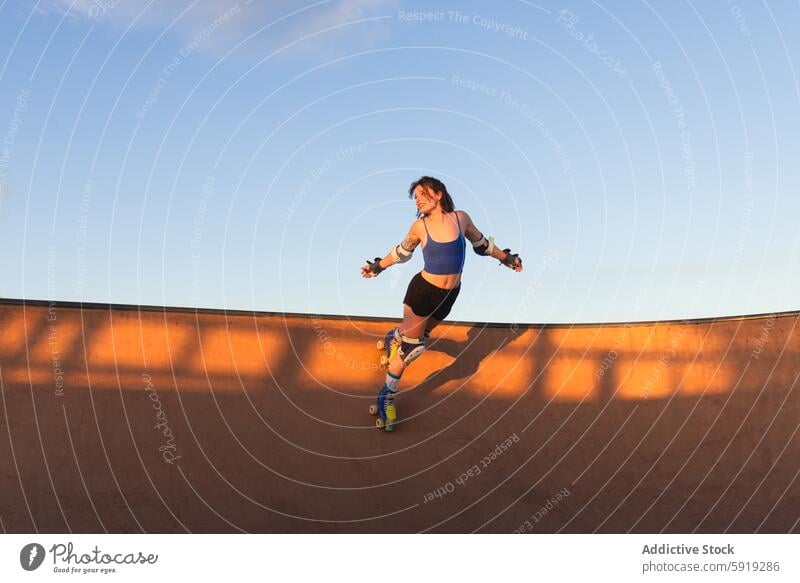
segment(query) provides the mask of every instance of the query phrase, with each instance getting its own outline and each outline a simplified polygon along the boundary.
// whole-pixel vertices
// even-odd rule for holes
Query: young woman
[[[390,431],[396,419],[394,400],[404,369],[425,350],[425,343],[431,332],[449,313],[460,291],[461,276],[466,252],[465,238],[469,240],[476,254],[497,259],[504,265],[518,272],[522,271],[522,262],[519,256],[498,248],[491,237],[487,240],[474,224],[466,212],[455,209],[453,201],[444,184],[436,178],[424,176],[410,185],[409,196],[415,200],[417,208],[417,219],[412,225],[404,241],[383,258],[376,258],[360,268],[364,278],[375,277],[391,265],[408,261],[419,244],[423,245],[424,269],[412,278],[403,301],[403,323],[387,334],[387,345],[393,344],[385,382],[378,396],[376,407],[371,408],[374,413],[379,415],[378,426]]]

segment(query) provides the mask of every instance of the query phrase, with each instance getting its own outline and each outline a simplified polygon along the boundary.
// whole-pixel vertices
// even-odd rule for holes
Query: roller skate
[[[370,406],[370,414],[379,416],[376,420],[376,427],[382,428],[386,431],[393,431],[393,426],[397,418],[396,408],[394,402],[396,393],[391,391],[384,385],[379,393],[376,404]]]
[[[383,340],[378,340],[376,345],[379,350],[385,350],[385,355],[380,356],[380,365],[388,365],[389,361],[400,345],[400,335],[399,328],[395,327],[390,330],[385,336]]]

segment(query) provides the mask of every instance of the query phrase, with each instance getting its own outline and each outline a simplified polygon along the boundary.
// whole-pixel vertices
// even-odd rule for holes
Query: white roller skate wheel
[[[382,428],[384,427],[384,423],[383,419],[379,418],[377,418],[375,423],[377,428]]]
[[[377,415],[378,411],[377,405],[373,405],[375,404],[371,405],[370,404],[369,410],[370,414],[375,415]]]
[[[381,350],[385,349],[385,344],[383,340],[378,340],[376,345],[379,350]]]

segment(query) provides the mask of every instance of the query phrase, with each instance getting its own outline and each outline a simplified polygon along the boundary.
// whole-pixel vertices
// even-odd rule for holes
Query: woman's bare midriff
[[[445,289],[451,289],[456,287],[460,284],[461,278],[461,274],[454,274],[442,275],[429,273],[423,269],[421,273],[423,278],[434,286]]]

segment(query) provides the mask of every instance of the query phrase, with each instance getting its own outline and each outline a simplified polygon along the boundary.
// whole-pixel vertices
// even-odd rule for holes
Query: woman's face
[[[424,214],[429,214],[437,207],[438,203],[442,196],[442,194],[428,189],[422,185],[418,185],[415,190],[415,201],[419,211]]]

